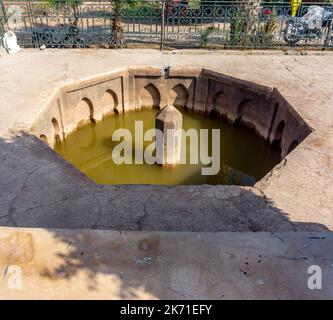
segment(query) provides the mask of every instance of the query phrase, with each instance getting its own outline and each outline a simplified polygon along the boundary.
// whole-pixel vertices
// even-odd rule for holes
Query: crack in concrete
[[[12,149],[15,147],[12,145],[9,150],[8,150],[6,155],[0,160],[0,165],[1,165],[7,160],[9,156],[12,152]]]
[[[13,215],[15,211],[14,206],[16,202],[20,197],[24,191],[24,190],[27,186],[27,184],[31,176],[39,170],[44,167],[48,165],[46,164],[43,166],[41,166],[37,168],[35,168],[31,171],[29,172],[26,168],[22,166],[23,170],[27,173],[26,177],[25,177],[21,187],[20,188],[18,192],[11,201],[9,205],[9,208],[8,213],[9,214],[5,215],[11,217],[15,222]],[[21,162],[19,161],[18,161],[19,163]]]
[[[91,227],[91,228],[95,228],[96,226],[96,229],[99,225],[99,221],[101,220],[102,216],[102,204],[101,204],[99,199],[97,198],[99,197],[95,197],[95,201],[97,202],[98,206],[98,212],[97,214],[98,216],[96,220]]]
[[[281,169],[287,165],[287,159],[285,158],[283,159],[282,159],[280,163],[275,166],[269,173],[258,182],[259,183],[253,187],[259,190],[265,188],[271,183],[271,179],[275,176],[276,177],[278,172],[279,174],[281,170]],[[259,186],[261,187],[258,187]]]
[[[47,208],[55,205],[59,203],[67,200],[71,198],[68,197],[67,197],[56,200],[56,201],[45,204],[41,204],[25,209],[22,211],[15,211],[18,213],[26,213],[35,209]]]
[[[262,189],[258,188],[256,188],[262,195],[265,202],[265,207],[267,208],[271,208],[273,207],[268,199],[268,198]],[[280,214],[282,218],[282,219],[289,223],[292,227],[294,231],[296,231],[298,230],[295,224],[290,220],[282,213]]]
[[[271,232],[271,235],[275,237],[280,240],[280,241],[284,243],[285,241],[275,233],[273,232]]]
[[[144,213],[142,217],[136,222],[138,226],[138,230],[141,231],[142,231],[142,224],[143,222],[146,218],[148,216],[147,203],[153,196],[155,194],[154,191],[146,198],[146,199],[143,204]]]

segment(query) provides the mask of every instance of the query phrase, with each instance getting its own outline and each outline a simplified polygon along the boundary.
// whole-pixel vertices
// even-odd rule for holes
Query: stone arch
[[[150,107],[159,107],[160,105],[160,101],[161,99],[159,90],[152,84],[148,84],[140,91],[139,96],[139,100],[140,106],[143,108]]]
[[[41,141],[48,145],[49,145],[48,140],[46,136],[47,135],[41,134],[39,137]]]
[[[240,124],[240,120],[241,120],[239,116],[238,118],[234,120],[233,125],[234,127],[238,127]]]
[[[115,112],[116,110],[118,113],[118,98],[115,92],[114,91],[109,89],[103,95],[100,101],[100,108],[102,113],[105,114],[110,114]]]
[[[243,124],[250,128],[254,129],[255,131],[256,127],[255,124],[255,120],[257,116],[257,109],[256,105],[253,100],[249,99],[245,99],[238,105],[237,112],[237,118],[235,121],[236,124],[242,123]]]
[[[285,122],[283,119],[278,125],[275,131],[275,137],[274,135],[273,145],[277,145],[278,146],[281,148],[282,142],[282,138],[284,133],[285,127]]]
[[[216,93],[213,99],[213,115],[214,113],[220,116],[226,116],[229,108],[230,106],[228,97],[221,91],[220,91]]]
[[[61,139],[61,135],[60,128],[58,122],[56,118],[52,118],[51,123],[52,121],[53,131],[53,136],[56,140],[60,140]]]
[[[170,91],[169,96],[169,103],[176,107],[180,107],[185,108],[187,107],[187,104],[189,97],[188,91],[183,84],[179,84],[175,86],[174,86],[172,90]]]
[[[92,102],[87,98],[83,98],[77,105],[75,109],[75,117],[76,125],[78,126],[86,124],[91,122],[95,122],[94,117],[94,108]]]

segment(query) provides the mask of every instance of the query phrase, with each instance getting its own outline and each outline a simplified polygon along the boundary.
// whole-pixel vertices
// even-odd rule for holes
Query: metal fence
[[[229,1],[171,0],[129,0],[87,1],[78,0],[10,1],[0,0],[0,35],[6,30],[11,30],[16,33],[19,44],[26,47],[38,47],[43,44],[51,48],[80,47],[131,47],[139,45],[178,48],[214,47],[219,48],[275,48],[301,46],[320,48],[333,48],[333,37],[330,18],[322,24],[315,21],[315,28],[311,27],[304,17],[308,10],[309,6],[317,5],[329,12],[333,10],[332,2],[303,2],[296,8],[295,17],[291,17],[292,9],[290,2],[263,1],[253,0]]]

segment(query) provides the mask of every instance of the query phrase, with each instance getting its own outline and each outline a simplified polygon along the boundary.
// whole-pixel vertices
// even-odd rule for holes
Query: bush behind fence
[[[140,45],[179,48],[214,47],[219,48],[274,48],[302,46],[318,48],[333,48],[333,38],[330,18],[325,23],[315,20],[315,27],[311,26],[305,18],[310,6],[316,5],[325,10],[326,18],[333,9],[332,2],[308,2],[296,3],[300,0],[291,0],[293,4],[285,2],[249,0],[232,1],[168,0],[122,0],[96,1],[69,0],[19,1],[0,1],[0,37],[7,29],[15,32],[21,46],[30,47],[38,47],[43,44],[51,48],[100,47],[108,48],[127,47]]]

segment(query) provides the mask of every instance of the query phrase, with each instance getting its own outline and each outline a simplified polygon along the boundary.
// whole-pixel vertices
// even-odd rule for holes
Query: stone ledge
[[[333,270],[330,252],[333,245],[333,233],[226,233],[146,232],[126,232],[83,230],[0,228],[0,271],[9,270],[13,266],[20,266],[22,276],[22,290],[8,290],[7,285],[9,274],[5,272],[0,281],[0,297],[7,299],[333,299]],[[309,290],[306,284],[310,276],[307,272],[310,265],[319,265],[322,270],[322,290]]]

